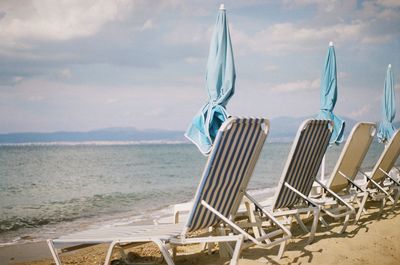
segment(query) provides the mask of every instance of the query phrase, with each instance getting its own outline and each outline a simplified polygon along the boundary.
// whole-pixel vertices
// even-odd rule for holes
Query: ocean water
[[[105,226],[125,223],[144,222],[172,214],[171,205],[188,201],[193,197],[204,167],[206,160],[192,144],[130,144],[123,145],[28,145],[0,146],[0,245],[31,241],[36,241],[96,226]],[[264,196],[271,196],[277,184],[291,145],[287,143],[266,143],[249,187],[253,193]],[[370,169],[384,148],[380,145],[374,142],[363,164],[363,168]],[[327,153],[327,172],[331,172],[343,145],[330,147]]]

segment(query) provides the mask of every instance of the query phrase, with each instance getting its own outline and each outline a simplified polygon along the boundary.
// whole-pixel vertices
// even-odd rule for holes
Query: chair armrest
[[[358,190],[363,191],[361,192],[365,192],[366,191],[352,180],[345,175],[345,174],[340,171],[339,170],[339,175],[346,179],[346,180],[350,182],[350,184]]]
[[[366,177],[369,182],[373,183],[374,186],[379,190],[384,193],[385,193],[385,195],[390,197],[389,193],[382,188],[384,187],[381,187],[378,183],[365,173],[363,171],[359,171],[360,173]],[[368,186],[368,181],[367,184]]]
[[[349,204],[346,202],[338,195],[331,190],[324,184],[318,180],[316,178],[316,182],[319,184],[339,202],[346,206],[347,207],[352,211],[355,212],[354,208]]]
[[[389,176],[391,175],[380,168],[378,169],[382,172],[392,181],[398,186],[400,186],[400,183],[395,179],[391,176]]]
[[[320,207],[317,204],[308,197],[303,194],[286,182],[284,183],[286,187],[290,189],[310,204],[315,207]]]
[[[173,216],[174,220],[172,221],[176,224],[179,223],[179,217],[180,213],[184,212],[188,212],[192,209],[193,205],[193,204],[192,200],[191,202],[176,204],[173,207]]]
[[[268,211],[260,204],[250,195],[246,191],[244,194],[245,197],[255,205],[255,207],[259,209],[264,214],[287,235],[288,238],[292,237],[292,233],[280,222],[273,216],[273,214]]]

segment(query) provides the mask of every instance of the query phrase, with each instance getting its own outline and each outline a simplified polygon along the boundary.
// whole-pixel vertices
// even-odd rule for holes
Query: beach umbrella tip
[[[221,4],[219,10],[225,10],[224,4]]]
[[[331,40],[329,43],[329,46],[334,46],[333,42]]]

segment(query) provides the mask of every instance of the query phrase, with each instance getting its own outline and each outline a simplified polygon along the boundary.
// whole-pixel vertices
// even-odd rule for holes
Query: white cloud
[[[276,65],[266,65],[264,68],[265,71],[268,72],[275,72],[280,68]]]
[[[300,52],[322,50],[327,48],[329,41],[334,41],[335,45],[339,47],[364,44],[381,44],[390,42],[397,37],[398,32],[389,31],[387,32],[372,32],[370,22],[368,21],[359,21],[357,20],[347,24],[343,23],[325,26],[308,26],[291,23],[278,23],[270,26],[251,35],[237,29],[231,30],[235,46],[239,46],[243,52],[250,50],[257,52],[261,52],[278,55]]]
[[[140,30],[141,31],[143,31],[154,28],[153,21],[151,19],[147,19],[149,20],[146,20]]]
[[[132,8],[132,2],[127,0],[78,1],[80,0],[62,1],[40,0],[25,1],[23,5],[17,4],[11,6],[0,3],[0,7],[6,14],[0,21],[1,32],[0,37],[1,42],[7,42],[11,44],[22,43],[21,40],[29,39],[59,41],[82,37],[86,37],[97,33],[105,23],[123,18],[125,13]]]
[[[262,30],[251,36],[237,30],[232,33],[236,44],[246,46],[254,51],[260,52],[265,52],[271,54],[282,54],[300,51],[314,51],[322,48],[321,43],[326,43],[326,47],[322,47],[325,49],[328,45],[329,41],[333,40],[337,43],[342,44],[362,38],[362,30],[364,26],[360,23],[350,24],[340,24],[317,28],[302,26],[304,27],[291,23],[279,23]]]
[[[196,23],[179,23],[164,35],[164,41],[169,44],[176,44],[180,45],[183,44],[208,43],[211,38],[214,27],[215,26],[211,26],[206,29],[203,25]]]
[[[184,61],[189,64],[195,64],[203,60],[203,58],[197,57],[188,57],[184,58]]]
[[[370,44],[383,44],[388,42],[393,38],[392,34],[383,34],[385,35],[368,36],[364,37],[361,41],[361,43]]]
[[[28,97],[28,101],[36,102],[43,101],[45,98],[43,96],[37,95],[32,96]]]
[[[300,80],[293,82],[286,83],[275,85],[268,89],[274,92],[293,92],[306,91],[315,90],[319,88],[320,84],[320,79],[316,79],[314,80]]]
[[[351,112],[350,115],[351,118],[358,119],[361,117],[365,116],[367,114],[371,111],[371,109],[370,105],[365,105],[360,108]]]
[[[327,1],[325,0],[283,0],[284,4],[288,7],[290,7],[292,8],[296,6],[311,5],[316,5],[326,12],[328,12],[332,11],[335,7],[336,5],[340,3],[340,1],[334,0]],[[345,0],[348,1],[350,0]]]
[[[388,7],[400,7],[400,1],[396,0],[377,0],[377,3],[383,6]]]
[[[345,72],[338,72],[337,74],[337,78],[340,79],[344,79],[349,77],[351,75],[349,73]]]
[[[21,76],[14,76],[13,78],[13,82],[16,83],[17,83],[23,80],[24,78]]]
[[[64,78],[70,78],[72,75],[71,70],[69,68],[65,68],[63,69],[59,72],[59,75]]]
[[[114,98],[109,98],[111,99],[107,99],[106,102],[108,104],[112,104],[117,103],[121,100]]]

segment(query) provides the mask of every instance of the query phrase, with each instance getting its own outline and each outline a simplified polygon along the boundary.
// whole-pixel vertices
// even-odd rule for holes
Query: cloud
[[[282,93],[294,92],[307,91],[314,90],[318,89],[320,85],[320,80],[318,79],[314,79],[316,80],[300,80],[293,82],[286,83],[275,85],[268,89],[274,92],[284,92]]]
[[[28,97],[28,99],[26,100],[34,102],[42,101],[46,98],[43,96],[36,96],[35,95]]]
[[[13,79],[13,83],[17,83],[23,80],[24,78],[20,76],[14,76]]]
[[[365,105],[360,108],[351,112],[350,115],[351,118],[358,119],[367,114],[371,111],[371,109],[370,105]]]
[[[350,23],[341,23],[323,26],[311,26],[288,22],[274,24],[251,35],[243,31],[236,28],[232,31],[232,38],[236,45],[240,46],[242,50],[250,50],[256,52],[261,52],[274,55],[283,55],[298,52],[313,52],[326,49],[330,40],[335,42],[335,46],[342,47],[347,46],[352,47],[363,44],[367,45],[374,44],[386,44],[398,38],[399,32],[389,27],[382,31],[383,25],[375,22],[355,20]]]
[[[106,102],[108,104],[112,104],[117,103],[121,100],[114,98],[109,98],[111,99],[107,99]]]
[[[294,8],[297,6],[316,5],[321,9],[325,11],[325,12],[329,12],[333,10],[337,4],[338,1],[310,0],[284,0],[283,2],[285,6],[290,8]],[[345,0],[348,1],[350,0]]]
[[[392,8],[400,7],[400,1],[396,0],[377,0],[377,4],[379,4],[386,7],[391,7],[389,8],[394,7]]]
[[[275,72],[280,68],[276,65],[269,64],[271,65],[266,65],[264,68],[265,71],[268,72]]]
[[[140,31],[144,31],[149,29],[154,28],[153,21],[151,19],[147,19],[149,20],[146,20],[140,30]]]
[[[12,9],[0,4],[0,8],[7,14],[0,21],[0,27],[3,29],[0,34],[0,39],[3,43],[6,40],[16,42],[26,39],[60,41],[90,36],[98,32],[105,23],[116,20],[121,19],[126,11],[132,8],[132,2],[127,0],[79,1],[80,0],[64,1],[40,0],[32,0],[18,5],[14,5]]]
[[[120,126],[133,126],[140,128],[158,128],[185,129],[193,116],[205,101],[207,96],[203,88],[193,88],[193,84],[179,84],[173,85],[169,84],[112,86],[98,86],[79,84],[68,84],[37,79],[21,81],[13,86],[0,86],[0,110],[4,113],[13,113],[12,118],[8,115],[0,115],[0,132],[21,131],[40,131],[73,130],[79,128],[79,130],[87,130],[105,127]],[[169,110],[166,116],[164,110]],[[157,118],[155,121],[149,117]],[[126,112],[132,114],[126,116]]]
[[[60,77],[66,78],[70,78],[72,75],[71,70],[69,68],[66,68],[62,69],[59,73]]]
[[[184,61],[189,64],[196,64],[202,61],[203,61],[204,58],[196,57],[189,56],[189,57],[184,58]]]
[[[302,26],[292,23],[279,23],[270,26],[263,30],[259,31],[252,36],[250,36],[242,32],[235,31],[234,40],[238,42],[241,45],[246,46],[255,51],[260,52],[264,52],[268,54],[284,54],[302,51],[314,51],[317,49],[326,48],[330,40],[334,40],[338,43],[343,44],[356,39],[362,38],[361,33],[362,33],[363,25],[359,23],[351,24],[339,24],[331,26],[321,27],[310,27]],[[326,43],[326,47],[320,45],[322,43]]]
[[[351,75],[349,73],[345,72],[338,72],[337,74],[337,78],[340,79],[344,79],[349,77]]]
[[[164,33],[163,41],[168,44],[176,45],[193,44],[198,44],[200,43],[204,45],[208,43],[211,37],[214,27],[207,25],[208,27],[198,23],[176,23],[171,29]]]

